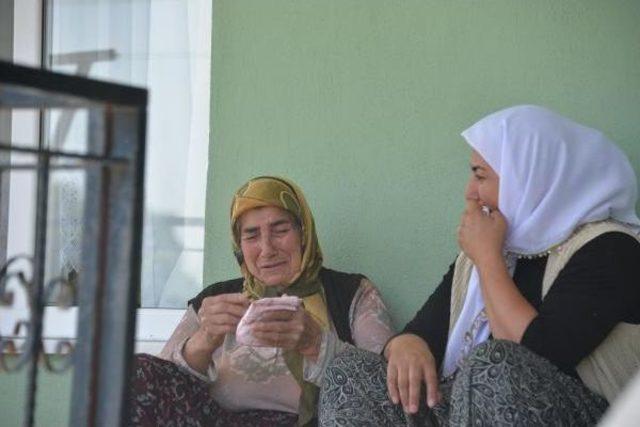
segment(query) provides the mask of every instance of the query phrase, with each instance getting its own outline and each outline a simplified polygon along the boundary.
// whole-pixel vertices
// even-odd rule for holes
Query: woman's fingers
[[[210,335],[215,336],[224,334],[235,331],[239,320],[236,316],[223,313],[212,316],[203,315],[200,319],[201,324]]]
[[[405,412],[409,412],[410,399],[409,398],[409,372],[408,366],[399,366],[398,373],[398,377],[397,384],[400,396],[400,400]]]
[[[402,402],[406,412],[415,413],[419,410],[421,392],[423,384],[426,386],[427,405],[431,407],[435,406],[439,400],[438,380],[436,372],[431,363],[417,363],[408,366],[407,384],[408,390],[408,400]]]
[[[202,302],[201,307],[205,307],[219,305],[234,305],[241,306],[247,308],[250,303],[249,299],[241,293],[234,293],[230,294],[225,294],[214,296],[204,298]]]
[[[389,395],[391,399],[394,404],[398,404],[400,401],[400,395],[397,382],[398,380],[398,370],[394,364],[389,363],[387,366],[387,386]]]
[[[204,298],[198,313],[199,320],[202,327],[212,339],[219,339],[222,335],[235,331],[238,323],[248,308],[249,301],[243,294],[238,293],[234,294],[227,294]]]
[[[247,309],[246,307],[242,305],[225,303],[219,307],[216,311],[233,315],[238,318],[240,318],[243,316]]]
[[[223,294],[213,297],[208,298],[213,298],[223,302],[234,304],[242,305],[248,307],[251,301],[244,294],[240,293],[231,293],[227,294]]]
[[[296,311],[286,310],[279,310],[275,311],[267,311],[262,314],[259,318],[259,322],[284,322],[292,320],[296,316]]]
[[[459,246],[464,253],[476,264],[488,254],[493,257],[497,254],[502,252],[502,248],[506,233],[507,225],[506,220],[496,207],[483,206],[474,200],[468,200],[461,218],[457,233],[457,238]]]
[[[261,319],[251,324],[251,328],[252,332],[276,332],[284,334],[289,333],[301,334],[304,330],[304,323],[298,319],[280,320],[265,320],[262,317]]]
[[[475,200],[466,200],[465,203],[465,211],[468,213],[473,213],[481,210],[481,205],[479,201]]]
[[[198,313],[212,315],[223,313],[231,314],[239,318],[243,316],[249,305],[249,301],[243,294],[225,294],[212,297],[208,297],[204,299]]]
[[[294,312],[292,311],[283,310],[265,313],[258,321],[251,324],[251,332],[253,336],[265,344],[277,347],[296,349],[303,347],[314,337],[306,337],[305,332],[311,335],[310,326],[305,326],[305,313],[301,310]],[[319,334],[319,330],[314,332]]]
[[[288,349],[295,349],[298,341],[296,335],[277,333],[279,332],[252,332],[253,337],[257,339],[263,345],[273,347],[278,347]]]
[[[438,377],[434,365],[427,365],[423,371],[423,379],[426,385],[426,402],[429,407],[433,407],[440,401],[439,384]]]
[[[230,325],[237,326],[241,318],[241,317],[234,313],[226,312],[206,312],[206,311],[199,314],[200,323],[206,326],[211,327],[217,325],[223,326],[224,325]]]
[[[427,393],[427,405],[434,406],[439,400],[438,379],[435,360],[426,343],[419,337],[409,334],[402,334],[390,340],[385,349],[384,354],[388,360],[387,373],[387,386],[390,398],[395,404],[401,403],[405,412],[416,413],[419,408],[421,391],[424,383]]]
[[[409,366],[409,392],[408,413],[416,413],[418,410],[421,389],[423,377],[422,373],[423,367],[419,365]]]
[[[286,344],[288,340],[286,334],[281,334],[277,332],[270,332],[252,331],[252,336],[262,343],[266,345],[274,346],[274,347]]]
[[[204,324],[208,324],[215,325],[215,324],[222,325],[237,325],[239,318],[233,314],[223,313],[219,313],[211,315],[204,313],[201,318],[201,322]]]

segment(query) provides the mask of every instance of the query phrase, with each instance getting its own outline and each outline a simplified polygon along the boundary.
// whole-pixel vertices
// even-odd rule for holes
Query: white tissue
[[[260,320],[265,313],[275,311],[297,311],[303,302],[299,297],[284,295],[280,297],[268,298],[263,298],[252,302],[249,308],[239,322],[236,332],[236,342],[243,345],[263,347],[268,346],[252,335],[250,325],[255,322]]]

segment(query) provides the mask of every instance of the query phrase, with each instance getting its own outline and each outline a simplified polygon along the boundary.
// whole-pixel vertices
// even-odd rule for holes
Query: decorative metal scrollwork
[[[71,307],[75,300],[76,292],[76,285],[77,275],[70,275],[67,279],[60,277],[50,280],[45,289],[45,301],[51,301],[55,297],[56,306],[65,309]],[[42,351],[42,358],[45,368],[50,371],[58,373],[66,370],[71,366],[73,359],[73,351],[74,347],[72,342],[68,340],[59,340],[56,345],[55,355],[61,357],[62,363],[54,363],[52,357],[44,351]]]
[[[14,326],[12,338],[6,338],[0,335],[0,369],[9,372],[17,371],[29,361],[31,357],[30,353],[31,345],[33,338],[31,324],[31,320],[21,320]],[[0,270],[0,305],[5,306],[12,306],[14,301],[14,292],[8,289],[8,284],[13,280],[21,286],[28,297],[30,313],[32,311],[32,279],[28,278],[24,270],[20,269],[10,270],[13,265],[23,262],[27,263],[33,272],[33,259],[27,255],[19,255],[9,259]],[[15,341],[15,337],[19,337],[21,329],[26,329],[25,341],[19,351]],[[8,361],[11,358],[12,362]]]
[[[33,258],[24,254],[9,259],[0,270],[0,306],[12,306],[14,302],[14,292],[8,288],[10,282],[15,281],[24,289],[29,305],[29,320],[22,319],[17,322],[13,329],[13,333],[11,337],[0,336],[0,371],[13,372],[19,370],[33,357],[39,357],[47,370],[58,373],[66,370],[72,365],[74,344],[68,340],[61,340],[57,342],[54,355],[44,352],[44,345],[40,336],[39,355],[31,355],[33,339],[37,339],[33,335],[32,321],[35,310],[43,310],[43,307],[34,307],[33,288],[33,279],[28,277],[24,269],[12,268],[20,262],[26,262],[33,271]],[[65,309],[69,308],[75,300],[77,276],[66,278],[58,277],[50,280],[44,288],[44,302],[55,301],[56,306]],[[61,362],[55,362],[53,356],[61,357]],[[20,348],[15,342],[24,340]]]

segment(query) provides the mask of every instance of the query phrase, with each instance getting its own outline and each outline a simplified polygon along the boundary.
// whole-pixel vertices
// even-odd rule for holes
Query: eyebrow
[[[259,227],[255,227],[242,228],[241,230],[241,234],[253,234],[257,233]]]
[[[269,228],[274,228],[280,226],[280,225],[289,224],[293,225],[293,222],[289,219],[284,218],[273,222],[269,224]],[[249,227],[241,229],[241,234],[252,234],[256,233],[259,229],[258,225],[253,227]]]
[[[288,224],[292,225],[294,223],[289,219],[280,219],[282,220],[278,220],[270,224],[269,223],[270,228],[274,228],[279,226],[281,225]]]

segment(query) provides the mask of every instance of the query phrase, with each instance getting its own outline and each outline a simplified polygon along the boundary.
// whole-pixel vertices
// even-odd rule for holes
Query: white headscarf
[[[579,225],[609,218],[619,221],[640,232],[640,222],[635,211],[637,196],[637,181],[633,170],[623,152],[600,132],[574,122],[543,107],[524,105],[504,109],[483,118],[462,133],[469,145],[480,154],[499,176],[499,210],[505,216],[508,226],[505,242],[505,250],[512,253],[530,255],[544,252],[566,240]],[[464,337],[484,306],[477,271],[473,268],[463,309],[449,339],[442,372],[447,375],[455,371],[463,349]],[[474,335],[473,346],[487,339],[490,332],[486,321]],[[512,262],[511,275],[516,264]]]

